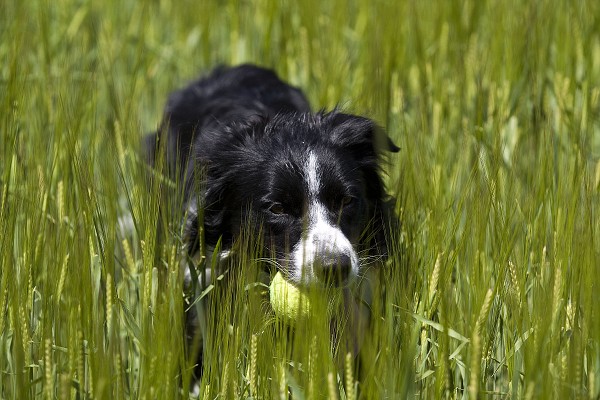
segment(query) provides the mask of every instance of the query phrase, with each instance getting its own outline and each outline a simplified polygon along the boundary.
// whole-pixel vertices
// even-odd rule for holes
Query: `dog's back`
[[[302,113],[310,111],[309,103],[301,91],[281,81],[273,71],[247,64],[234,67],[218,67],[210,73],[180,90],[173,92],[169,97],[161,124],[157,132],[146,138],[146,150],[150,163],[154,164],[158,144],[165,139],[165,153],[168,159],[169,167],[185,171],[191,146],[198,136],[209,130],[218,128],[236,121],[245,121],[257,117],[272,117],[278,114],[294,112]]]

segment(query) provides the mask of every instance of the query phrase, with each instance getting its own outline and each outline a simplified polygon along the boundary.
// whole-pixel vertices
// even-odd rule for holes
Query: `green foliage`
[[[389,159],[387,182],[404,225],[395,239],[398,252],[383,268],[373,306],[373,326],[363,352],[362,376],[356,376],[356,360],[348,354],[341,334],[335,355],[331,353],[330,331],[322,315],[291,332],[269,314],[264,279],[257,274],[257,254],[251,243],[241,243],[240,271],[227,271],[193,307],[203,305],[214,317],[205,329],[206,365],[199,392],[207,398],[340,398],[598,398],[600,394],[600,310],[594,299],[600,284],[600,189],[600,3],[593,1],[449,1],[445,2],[341,1],[135,1],[36,0],[3,2],[0,14],[0,267],[0,398],[187,398],[192,365],[185,357],[182,272],[180,196],[158,171],[150,181],[138,151],[142,133],[156,128],[168,92],[219,63],[255,62],[276,69],[283,77],[304,89],[316,109],[336,106],[375,118],[403,149]],[[118,219],[131,214],[134,233],[124,235]]]

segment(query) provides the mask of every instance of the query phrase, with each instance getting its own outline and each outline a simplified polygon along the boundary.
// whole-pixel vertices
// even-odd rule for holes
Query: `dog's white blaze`
[[[307,162],[305,168],[307,183],[309,194],[309,198],[316,199],[318,195],[320,187],[320,173],[317,158],[313,152],[309,152]]]
[[[319,201],[318,196],[321,185],[321,178],[318,160],[314,153],[309,152],[305,166],[305,173],[308,192],[307,223],[305,234],[293,249],[292,258],[294,267],[290,277],[297,282],[303,281],[310,282],[316,279],[313,265],[319,254],[336,254],[349,256],[351,263],[350,280],[358,274],[358,257],[350,241],[339,228],[328,220],[326,207]]]

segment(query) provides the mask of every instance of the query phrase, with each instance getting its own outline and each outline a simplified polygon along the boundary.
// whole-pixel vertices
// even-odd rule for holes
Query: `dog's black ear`
[[[232,237],[227,226],[227,217],[226,212],[222,207],[217,204],[208,204],[204,207],[198,206],[196,201],[194,200],[187,205],[187,215],[185,216],[184,237],[184,243],[188,254],[193,255],[204,245],[214,248],[221,239],[223,244],[229,245],[232,241]],[[206,199],[214,201],[214,196],[209,195]]]
[[[232,241],[232,233],[230,227],[230,212],[225,205],[224,201],[229,195],[226,190],[221,190],[215,183],[211,190],[207,190],[205,194],[205,202],[203,219],[204,235],[204,239],[207,245],[214,246],[221,240],[224,245],[230,245]]]
[[[324,116],[330,124],[330,139],[335,145],[349,149],[359,164],[365,187],[365,191],[369,207],[369,220],[362,236],[361,244],[371,255],[385,259],[389,254],[389,241],[400,225],[394,210],[395,199],[387,194],[381,175],[378,155],[385,151],[396,152],[400,150],[392,141],[382,128],[371,120],[363,117],[341,113],[334,112]]]
[[[374,152],[379,153],[383,151],[397,152],[401,149],[396,146],[383,129],[370,119],[359,116],[341,113],[335,111],[326,115],[325,119],[331,126],[330,138],[334,143],[343,147],[356,148],[371,154]]]
[[[249,114],[247,115],[243,115],[236,119],[232,119],[227,125],[220,127],[220,136],[223,138],[228,138],[239,141],[244,141],[251,137],[255,137],[264,133],[265,127],[268,121],[268,117],[263,115],[253,114]]]
[[[232,206],[228,203],[233,197],[230,191],[236,185],[235,178],[236,163],[239,159],[239,151],[247,146],[248,140],[264,132],[264,127],[267,122],[267,118],[261,115],[241,113],[241,117],[232,118],[232,122],[217,127],[212,130],[203,131],[203,146],[195,148],[186,172],[187,182],[186,192],[191,195],[197,194],[197,198],[191,200],[187,207],[188,213],[185,224],[184,240],[189,253],[197,251],[201,242],[209,246],[215,246],[220,239],[223,245],[229,245],[233,240],[230,223],[230,213]]]

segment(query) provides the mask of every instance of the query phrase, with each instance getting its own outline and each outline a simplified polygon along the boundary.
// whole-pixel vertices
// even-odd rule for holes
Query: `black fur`
[[[157,133],[146,140],[148,158],[154,162],[156,145],[165,143],[167,164],[174,178],[178,178],[185,186],[186,205],[188,209],[185,238],[188,252],[193,253],[198,249],[201,229],[206,246],[215,246],[220,238],[224,249],[230,247],[248,223],[257,229],[261,228],[265,254],[275,255],[280,269],[289,275],[294,265],[289,262],[291,247],[300,241],[306,226],[305,219],[308,205],[306,178],[303,168],[309,151],[319,159],[321,186],[319,201],[326,205],[327,215],[323,217],[335,223],[359,253],[387,257],[387,227],[394,224],[395,218],[381,178],[379,164],[381,151],[398,152],[397,148],[382,130],[369,119],[336,111],[313,113],[301,91],[281,81],[272,71],[249,65],[230,68],[218,68],[209,75],[172,94],[168,100],[163,120]],[[198,221],[198,210],[202,210],[203,221]]]

